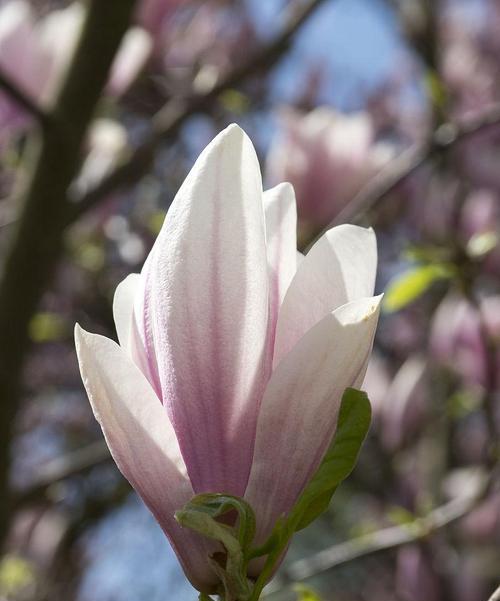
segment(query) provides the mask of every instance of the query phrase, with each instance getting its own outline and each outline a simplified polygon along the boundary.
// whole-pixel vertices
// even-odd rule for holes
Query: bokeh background
[[[87,400],[78,372],[72,333],[76,320],[89,330],[115,337],[110,306],[115,287],[128,273],[139,271],[178,187],[203,147],[229,122],[241,124],[256,145],[267,187],[286,179],[294,185],[298,202],[300,247],[306,250],[326,227],[347,221],[376,228],[380,259],[377,289],[387,295],[365,386],[373,405],[373,424],[356,470],[335,496],[329,512],[295,539],[285,563],[265,594],[278,601],[486,601],[500,582],[500,493],[498,489],[500,285],[500,0],[140,0],[91,120],[87,119],[79,161],[66,172],[63,141],[47,176],[46,195],[59,194],[69,208],[65,218],[47,202],[45,232],[37,243],[25,227],[26,200],[40,138],[50,139],[50,116],[62,101],[58,92],[76,66],[71,64],[85,9],[94,2],[2,0],[0,4],[0,266],[0,502],[1,513],[0,600],[134,601],[193,600],[197,594],[186,581],[161,530],[112,464]],[[14,278],[13,272],[13,256],[24,257]],[[57,178],[66,178],[60,194]]]

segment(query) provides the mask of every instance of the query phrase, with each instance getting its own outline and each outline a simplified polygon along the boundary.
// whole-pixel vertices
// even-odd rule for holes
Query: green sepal
[[[246,552],[255,534],[255,515],[250,505],[240,498],[222,494],[201,494],[194,497],[180,510],[175,513],[175,518],[182,527],[188,528],[206,537],[220,542],[226,551],[225,557],[212,556],[209,560],[212,568],[218,576],[223,584],[226,599],[237,599],[241,601],[246,601],[251,593],[251,584],[248,580],[246,574],[247,563]],[[235,509],[238,514],[237,526],[230,526],[215,520]]]
[[[252,542],[255,535],[256,524],[256,520],[254,512],[251,506],[243,499],[235,496],[217,493],[205,493],[194,496],[182,510],[190,509],[194,509],[205,512],[213,518],[220,517],[234,510],[238,513],[238,532],[237,537],[242,549],[246,550]]]

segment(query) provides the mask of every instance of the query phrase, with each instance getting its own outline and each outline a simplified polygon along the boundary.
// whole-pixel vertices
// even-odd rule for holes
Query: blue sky
[[[332,76],[327,78],[327,84],[321,91],[321,100],[326,103],[332,103],[340,108],[356,108],[356,97],[364,90],[371,89],[386,76],[397,69],[403,50],[397,24],[392,13],[381,0],[327,0],[308,21],[297,36],[293,50],[277,70],[275,80],[275,93],[277,100],[283,101],[294,97],[297,86],[301,83],[295,76],[306,65],[322,64]],[[276,0],[247,0],[260,31],[266,36],[271,36],[275,33],[268,23],[278,23],[277,15],[284,2]]]

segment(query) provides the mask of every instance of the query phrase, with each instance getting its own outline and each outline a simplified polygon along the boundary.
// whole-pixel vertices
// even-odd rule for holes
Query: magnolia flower
[[[488,351],[485,347],[480,320],[483,320],[488,333],[493,339],[498,339],[500,332],[500,296],[492,296],[481,299],[481,316],[476,308],[466,300],[454,294],[449,294],[440,304],[433,318],[429,342],[430,352],[434,360],[453,371],[468,386],[486,386],[488,378]]]
[[[82,165],[80,173],[76,181],[73,185],[80,194],[84,194],[89,189],[98,184],[116,165],[120,157],[127,147],[127,131],[119,122],[106,118],[97,118],[91,124],[87,135],[86,146],[87,152]]]
[[[165,28],[172,15],[179,6],[185,3],[185,0],[138,0],[136,12],[136,21],[152,35],[154,43],[158,43],[165,33]]]
[[[273,183],[286,179],[291,182],[296,190],[299,220],[315,229],[325,227],[392,156],[392,149],[385,143],[375,143],[374,128],[369,116],[363,113],[344,115],[326,107],[320,107],[303,116],[292,110],[282,111],[280,131],[271,146],[267,162],[269,180]]]
[[[76,327],[76,345],[81,373],[91,403],[117,465],[148,506],[170,540],[191,583],[202,592],[212,592],[218,580],[206,557],[213,549],[199,535],[179,527],[173,513],[194,495],[203,492],[222,492],[246,498],[257,515],[256,545],[265,540],[279,516],[288,512],[318,466],[334,434],[341,397],[346,387],[362,385],[377,322],[380,298],[372,298],[377,258],[374,231],[346,224],[328,231],[304,258],[297,254],[295,202],[292,186],[285,183],[263,193],[258,160],[249,138],[234,124],[217,136],[201,154],[176,196],[156,242],[140,274],[131,274],[117,288],[114,300],[114,316],[120,344]]]
[[[85,10],[81,3],[75,2],[63,9],[53,11],[40,20],[36,21],[29,3],[24,0],[10,0],[0,8],[0,69],[5,73],[26,93],[42,105],[50,107],[55,98],[58,88],[73,55],[84,20]],[[137,27],[127,31],[113,64],[108,85],[108,91],[116,95],[123,93],[131,84],[144,65],[150,54],[152,43],[149,34]],[[0,125],[7,124],[12,127],[12,120],[17,107],[9,101],[0,98]]]

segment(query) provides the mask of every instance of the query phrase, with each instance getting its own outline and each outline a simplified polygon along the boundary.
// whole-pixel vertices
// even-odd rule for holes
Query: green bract
[[[261,593],[295,532],[307,526],[326,510],[335,491],[341,482],[350,474],[356,463],[360,449],[368,431],[371,419],[371,407],[366,393],[348,388],[343,396],[335,435],[318,469],[288,515],[278,520],[270,537],[262,546],[255,548],[251,547],[255,531],[256,517],[252,508],[244,499],[224,494],[202,494],[195,497],[174,515],[182,527],[189,528],[206,537],[219,541],[225,549],[225,554],[216,553],[210,560],[222,583],[220,594],[224,601],[258,601]],[[253,559],[266,556],[266,560],[259,578],[254,583],[246,577],[248,564]],[[233,526],[219,521],[222,516],[226,516],[226,521],[234,522]],[[208,601],[211,597],[201,594],[200,601]]]

